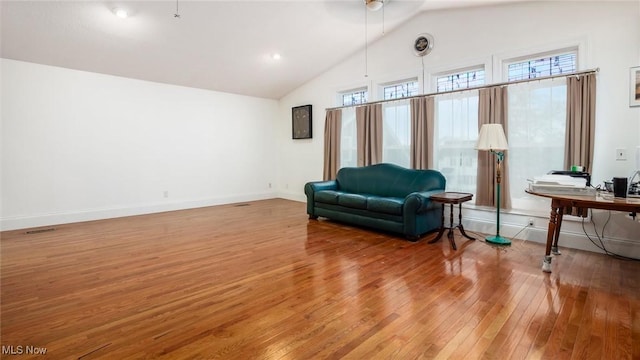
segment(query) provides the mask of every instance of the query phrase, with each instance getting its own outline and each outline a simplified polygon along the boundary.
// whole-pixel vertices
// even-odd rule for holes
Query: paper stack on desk
[[[562,194],[587,195],[594,194],[596,190],[586,187],[586,178],[574,177],[567,175],[557,175],[548,174],[536,177],[531,181],[530,179],[529,189],[532,191],[541,193]]]

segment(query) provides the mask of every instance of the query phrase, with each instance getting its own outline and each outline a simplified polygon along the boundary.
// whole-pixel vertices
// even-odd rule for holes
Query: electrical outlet
[[[534,220],[533,218],[529,218],[528,221],[528,226],[533,226],[534,224]]]
[[[626,160],[627,158],[627,149],[625,148],[617,148],[616,151],[616,160]]]
[[[163,193],[164,198],[168,198],[169,194],[169,193],[166,189]]]

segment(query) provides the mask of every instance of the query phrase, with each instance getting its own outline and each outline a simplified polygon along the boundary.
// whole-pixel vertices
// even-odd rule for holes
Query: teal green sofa
[[[346,167],[339,170],[335,180],[309,182],[305,184],[305,192],[307,199],[307,212],[311,220],[321,217],[352,224],[401,234],[411,240],[416,240],[424,234],[440,228],[442,216],[442,206],[430,200],[431,195],[445,191],[446,180],[440,172],[435,170],[417,170],[404,168],[396,165],[383,163],[364,167]]]

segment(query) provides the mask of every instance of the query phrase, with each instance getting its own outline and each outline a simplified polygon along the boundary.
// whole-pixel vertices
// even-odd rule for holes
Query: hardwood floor
[[[27,234],[25,230],[1,233],[1,328],[2,358],[18,358],[8,353],[22,352],[21,359],[132,359],[155,358],[190,359],[312,359],[329,358],[370,359],[471,358],[500,359],[640,359],[640,263],[619,260],[599,254],[567,249],[553,263],[553,274],[541,272],[543,245],[516,240],[509,248],[497,248],[483,242],[457,238],[458,252],[450,249],[448,241],[426,244],[434,233],[413,244],[401,238],[323,220],[308,222],[304,204],[280,199],[58,226],[54,230]],[[30,346],[47,349],[45,355],[32,355]]]

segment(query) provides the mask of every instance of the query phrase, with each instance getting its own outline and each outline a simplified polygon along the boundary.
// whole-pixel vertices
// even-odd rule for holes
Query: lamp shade
[[[506,137],[503,128],[501,124],[485,124],[481,127],[476,146],[476,150],[508,150],[508,145]]]

